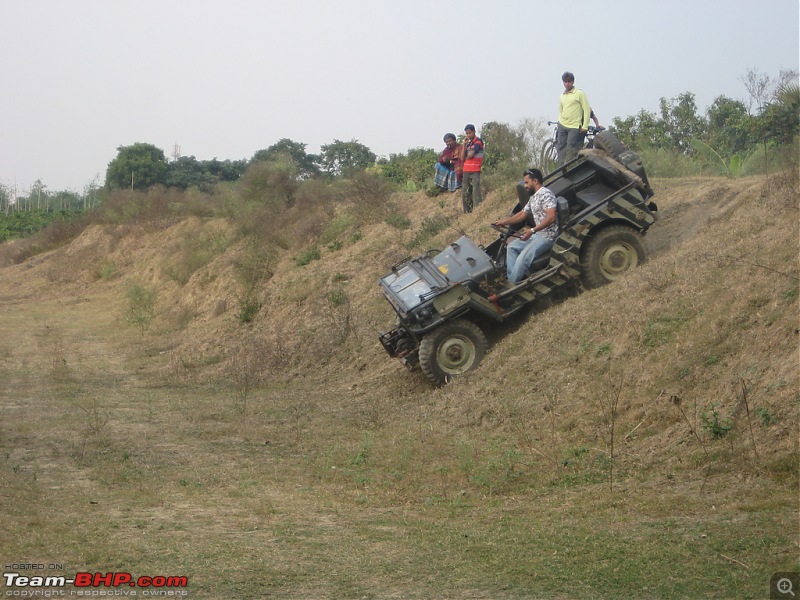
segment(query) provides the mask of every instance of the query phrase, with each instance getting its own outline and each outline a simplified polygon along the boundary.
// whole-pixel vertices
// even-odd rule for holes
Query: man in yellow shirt
[[[558,155],[558,163],[563,164],[574,158],[582,145],[589,125],[590,117],[592,113],[588,100],[584,92],[574,86],[574,75],[570,72],[565,72],[562,76],[564,91],[561,95],[556,146]]]

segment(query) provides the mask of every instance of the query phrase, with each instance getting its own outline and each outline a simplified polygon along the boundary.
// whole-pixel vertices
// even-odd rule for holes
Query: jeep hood
[[[444,292],[454,285],[471,280],[478,281],[497,268],[481,247],[465,235],[433,257],[426,255],[405,261],[393,267],[391,272],[379,280],[386,297],[398,313],[404,315],[416,307]]]

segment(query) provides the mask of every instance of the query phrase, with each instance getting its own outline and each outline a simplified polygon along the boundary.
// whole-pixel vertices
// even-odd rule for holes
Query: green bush
[[[409,218],[397,212],[392,211],[386,218],[385,222],[389,225],[393,227],[398,229],[403,230],[410,228],[411,222]]]
[[[150,325],[155,314],[156,290],[151,288],[147,288],[138,284],[134,284],[127,289],[126,294],[128,301],[128,305],[124,317],[129,324],[140,328],[142,336]]]
[[[712,403],[707,410],[702,410],[700,414],[701,427],[714,439],[719,439],[725,437],[732,428],[731,420],[726,418],[721,418],[717,404]]]
[[[303,251],[296,257],[295,256],[295,261],[298,266],[303,266],[307,265],[313,261],[321,259],[321,253],[319,247],[316,245],[314,245],[309,248]]]
[[[450,219],[443,215],[433,215],[435,216],[425,218],[422,223],[420,230],[411,242],[412,247],[419,246],[425,244],[433,237],[450,225]]]
[[[648,177],[658,177],[671,178],[678,177],[697,176],[703,174],[703,162],[694,159],[684,154],[663,149],[643,148],[637,152],[643,163]]]
[[[104,261],[100,266],[97,271],[97,277],[106,281],[109,281],[119,276],[118,266],[112,261]]]
[[[239,308],[236,316],[240,324],[244,324],[252,322],[260,311],[263,305],[255,298],[247,296],[239,299]]]

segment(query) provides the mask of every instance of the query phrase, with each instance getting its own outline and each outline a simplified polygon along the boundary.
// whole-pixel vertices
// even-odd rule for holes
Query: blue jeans
[[[552,248],[554,241],[538,234],[534,234],[527,240],[516,239],[509,243],[507,249],[507,275],[510,282],[515,283],[522,281],[526,276],[532,264],[537,257],[543,255]]]

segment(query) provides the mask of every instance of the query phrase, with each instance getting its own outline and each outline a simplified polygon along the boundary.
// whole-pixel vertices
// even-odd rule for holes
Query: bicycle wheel
[[[558,165],[558,156],[556,142],[552,139],[548,139],[545,143],[542,149],[540,164],[543,172],[547,174],[554,170]]]

